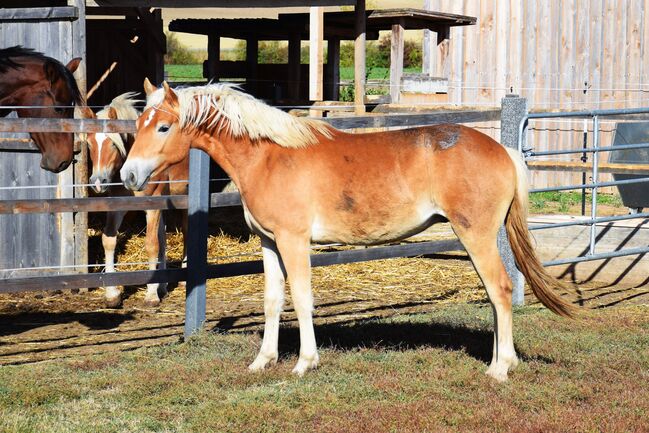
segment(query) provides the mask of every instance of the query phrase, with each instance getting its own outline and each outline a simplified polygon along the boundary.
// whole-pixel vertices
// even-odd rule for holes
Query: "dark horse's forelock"
[[[49,68],[64,80],[71,94],[73,101],[77,104],[83,104],[83,99],[76,81],[72,73],[59,61],[33,49],[18,46],[0,49],[0,73],[4,73],[9,69],[18,69],[24,66],[13,59],[19,57],[30,57],[44,61],[44,68]]]

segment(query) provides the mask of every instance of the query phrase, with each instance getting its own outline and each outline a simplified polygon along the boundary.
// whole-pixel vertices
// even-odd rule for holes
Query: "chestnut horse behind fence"
[[[132,134],[104,133],[90,133],[87,138],[90,158],[92,162],[92,171],[90,182],[95,193],[100,194],[148,196],[168,194],[187,194],[187,182],[157,183],[150,184],[142,191],[134,192],[110,183],[119,182],[119,173],[134,139]],[[138,101],[133,99],[137,93],[125,93],[113,99],[111,103],[95,114],[87,107],[81,108],[81,116],[87,118],[135,120],[140,115],[135,106]],[[158,263],[165,264],[165,246],[164,237],[159,238],[159,227],[162,215],[160,210],[146,210],[147,225],[145,245],[150,269],[156,269]],[[105,254],[106,272],[115,272],[115,251],[118,231],[127,212],[122,210],[107,213],[102,236],[102,243]],[[188,179],[189,157],[171,166],[164,172],[152,178],[153,181],[183,181]],[[144,303],[149,306],[157,306],[166,292],[166,285],[148,284]],[[110,286],[105,288],[106,304],[112,308],[120,306],[122,301],[121,291],[116,287]],[[183,211],[183,234],[186,233],[186,211]]]
[[[50,118],[72,118],[74,104],[81,105],[83,101],[75,79],[72,74],[78,68],[81,58],[74,58],[65,66],[58,61],[30,49],[17,46],[0,50],[0,116],[5,116],[14,110],[6,107],[14,107],[19,117]],[[30,133],[32,138],[42,154],[41,163],[42,168],[55,173],[61,172],[69,166],[73,158],[74,137],[72,133]]]
[[[261,350],[249,369],[260,370],[277,361],[279,317],[283,305],[285,278],[290,278],[293,303],[300,329],[300,356],[293,372],[301,375],[319,363],[312,321],[313,302],[311,289],[310,244],[338,242],[356,245],[374,245],[406,238],[440,221],[448,221],[463,244],[483,282],[493,307],[495,324],[493,358],[486,373],[499,381],[506,381],[508,372],[518,364],[512,334],[511,282],[500,258],[496,239],[500,226],[505,225],[517,263],[534,293],[545,306],[561,316],[572,316],[574,307],[552,290],[561,285],[544,270],[533,250],[527,228],[527,182],[525,165],[519,155],[474,129],[450,124],[376,133],[348,134],[317,120],[293,117],[227,85],[217,84],[173,90],[164,82],[162,89],[147,89],[147,106],[137,122],[137,137],[121,171],[122,180],[129,189],[141,190],[151,176],[155,176],[186,157],[191,146],[204,150],[230,175],[240,191],[247,223],[261,237],[265,278],[265,327]]]

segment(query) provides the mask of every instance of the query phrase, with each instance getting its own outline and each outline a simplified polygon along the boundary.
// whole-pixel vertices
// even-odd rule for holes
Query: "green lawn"
[[[430,313],[315,327],[321,346],[321,368],[298,379],[289,373],[296,360],[297,331],[293,326],[280,330],[280,363],[265,372],[251,375],[245,367],[253,358],[259,343],[258,333],[205,333],[185,343],[119,353],[0,368],[0,432],[40,432],[406,432],[504,431],[523,432],[574,431],[585,432],[614,431],[644,431],[649,424],[649,321],[646,307],[630,307],[599,310],[580,321],[565,320],[533,305],[516,310],[514,334],[517,349],[523,361],[506,384],[498,384],[483,374],[491,354],[491,307],[481,304],[432,307]]]
[[[196,81],[205,80],[202,76],[202,64],[194,64],[192,65],[165,65],[165,72],[167,73],[169,81]],[[380,79],[389,79],[389,68],[368,68],[368,74],[367,79],[371,80]],[[341,80],[353,80],[354,76],[354,71],[353,67],[340,67],[340,74]],[[404,71],[409,73],[412,72],[420,72],[420,68],[406,68]]]
[[[551,192],[530,193],[530,211],[536,213],[552,213],[555,211],[562,213],[567,213],[581,206],[582,198],[582,193],[573,191],[567,192],[555,191]],[[597,201],[598,205],[604,205],[616,208],[623,208],[623,204],[619,195],[615,194],[597,194]],[[589,210],[592,198],[591,193],[586,193],[586,205]]]

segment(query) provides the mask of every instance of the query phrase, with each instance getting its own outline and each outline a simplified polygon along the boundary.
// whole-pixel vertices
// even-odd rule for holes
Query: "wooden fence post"
[[[528,114],[527,100],[516,95],[508,94],[501,101],[502,106],[501,113],[501,143],[505,146],[516,149],[518,149],[518,132],[520,121]],[[524,277],[518,269],[516,265],[508,238],[504,227],[501,227],[498,237],[498,247],[507,272],[512,280],[513,286],[512,301],[513,305],[524,305]]]
[[[188,338],[202,327],[206,316],[206,286],[207,264],[207,239],[209,200],[209,176],[210,158],[206,153],[198,149],[190,149],[190,157],[188,211],[187,258],[186,304],[184,336]]]

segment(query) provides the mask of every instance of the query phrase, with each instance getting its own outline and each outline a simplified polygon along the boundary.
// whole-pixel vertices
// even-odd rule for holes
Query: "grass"
[[[565,192],[554,191],[550,192],[530,193],[530,208],[531,212],[540,213],[550,213],[557,210],[560,213],[567,213],[574,207],[581,206],[582,196],[581,192]],[[597,194],[597,201],[598,205],[604,205],[622,209],[623,205],[621,199],[617,194]],[[588,208],[592,199],[590,193],[586,193],[586,202]]]
[[[202,64],[192,64],[190,65],[165,65],[165,72],[167,73],[169,81],[199,81],[204,80],[202,73]],[[367,79],[371,80],[382,79],[389,79],[389,68],[380,68],[368,68],[368,74]],[[353,80],[354,76],[354,67],[340,67],[340,80]],[[420,68],[405,68],[404,72],[408,73],[413,72],[420,72]]]
[[[491,308],[485,305],[467,304],[435,309],[431,313],[320,326],[315,329],[321,346],[321,368],[299,379],[289,373],[296,360],[297,330],[292,326],[280,330],[280,362],[265,373],[249,374],[246,369],[260,343],[257,333],[204,333],[188,342],[122,353],[0,368],[0,432],[202,432],[206,431],[267,432],[349,432],[540,431],[642,431],[649,423],[649,318],[644,307],[601,310],[578,322],[558,318],[543,309],[528,305],[515,313],[515,341],[523,363],[506,384],[496,384],[482,373],[491,354]]]

